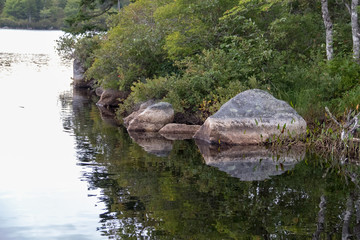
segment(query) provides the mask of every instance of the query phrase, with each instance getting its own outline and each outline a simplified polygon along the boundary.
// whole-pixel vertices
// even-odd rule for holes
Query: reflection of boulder
[[[177,140],[192,139],[192,138],[196,131],[198,131],[200,127],[199,125],[189,125],[183,124],[170,123],[161,128],[159,132],[159,133],[166,138],[172,140]]]
[[[119,126],[120,124],[116,117],[115,112],[110,109],[97,105],[98,109],[99,109],[100,115],[102,120],[110,125],[115,126]]]
[[[267,92],[257,89],[245,91],[240,93],[222,106],[215,114],[208,118],[200,129],[195,135],[194,138],[214,144],[219,142],[234,145],[240,145],[257,144],[265,141],[269,138],[280,135],[288,137],[293,137],[305,133],[306,129],[306,123],[302,117],[287,103],[277,99]]]
[[[129,123],[128,127],[128,131],[135,131],[152,132],[156,132],[160,130],[165,125],[172,122],[174,118],[174,111],[170,103],[163,102],[159,102],[148,107],[138,115],[132,119]]]
[[[305,149],[299,149],[274,153],[262,146],[233,146],[229,147],[225,150],[221,151],[214,146],[197,142],[197,144],[205,160],[206,164],[218,168],[218,169],[227,173],[233,177],[239,178],[243,181],[260,181],[271,178],[271,176],[280,175],[286,171],[291,169],[295,166],[297,162],[303,159],[305,155]]]
[[[168,156],[172,149],[172,141],[166,139],[156,132],[129,132],[130,137],[147,152],[161,157]]]

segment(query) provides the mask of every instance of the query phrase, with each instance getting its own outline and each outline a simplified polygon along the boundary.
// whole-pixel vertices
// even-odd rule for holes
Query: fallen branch
[[[353,111],[349,110],[346,120],[348,121],[344,124],[339,123],[326,106],[325,109],[330,118],[340,127],[341,131],[341,140],[344,141],[346,146],[347,146],[346,142],[350,139],[353,141],[358,142],[360,142],[360,139],[358,138],[352,138],[349,136],[353,136],[358,128],[360,128],[359,122],[359,118],[360,112],[358,114],[354,115],[355,114],[355,111]],[[355,116],[351,118],[352,115],[353,115]]]

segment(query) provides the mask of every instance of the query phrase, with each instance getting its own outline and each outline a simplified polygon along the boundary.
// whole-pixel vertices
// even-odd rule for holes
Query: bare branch
[[[326,106],[325,109],[326,111],[330,117],[339,127],[344,128],[342,126],[336,119],[332,114]]]
[[[351,9],[348,3],[344,1],[345,6],[347,9],[350,15],[351,15]]]
[[[358,128],[360,128],[359,121],[360,112],[357,114],[351,119],[351,115],[355,112],[353,112],[350,110],[347,116],[347,122],[344,124],[343,125],[339,123],[336,119],[331,113],[327,107],[325,107],[326,112],[328,113],[330,117],[341,129],[341,135],[340,137],[342,141],[347,141],[351,135],[353,135]],[[356,138],[352,138],[352,141],[359,142],[360,142],[360,139]],[[345,146],[347,146],[347,144],[348,143],[344,142]]]

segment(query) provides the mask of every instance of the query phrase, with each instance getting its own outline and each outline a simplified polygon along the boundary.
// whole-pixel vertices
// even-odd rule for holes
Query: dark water
[[[169,141],[157,135],[151,136],[128,134],[125,128],[113,126],[110,119],[103,117],[86,93],[76,92],[74,99],[64,97],[64,105],[69,104],[73,114],[64,119],[64,129],[71,129],[76,139],[78,164],[85,166],[88,170],[81,179],[89,183],[89,189],[100,190],[100,194],[95,197],[105,204],[106,210],[100,214],[99,232],[111,239],[307,239],[311,238],[320,239],[359,239],[360,204],[359,191],[350,179],[345,177],[358,172],[357,166],[348,166],[332,165],[327,161],[305,152],[301,149],[294,149],[289,152],[279,152],[273,155],[263,148],[250,148],[210,149],[191,140],[181,141]]]
[[[256,147],[212,148],[196,143],[192,140],[172,141],[155,134],[128,134],[126,129],[114,125],[114,121],[96,107],[93,97],[82,91],[72,90],[70,84],[71,66],[60,62],[53,53],[24,53],[7,50],[5,54],[0,51],[0,79],[4,85],[1,101],[2,112],[0,126],[2,136],[0,156],[1,169],[0,180],[0,239],[360,239],[360,193],[357,185],[359,169],[356,165],[340,165],[306,152],[303,148],[273,153],[266,149]],[[55,39],[61,32],[23,32],[15,34],[42,35],[41,39]],[[0,31],[0,37],[15,33]],[[16,87],[17,91],[7,91]]]

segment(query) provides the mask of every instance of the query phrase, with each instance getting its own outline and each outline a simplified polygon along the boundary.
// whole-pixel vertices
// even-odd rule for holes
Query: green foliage
[[[155,19],[166,31],[167,35],[165,40],[164,49],[168,52],[168,57],[174,60],[178,60],[190,55],[201,52],[205,48],[209,48],[214,47],[218,39],[216,32],[219,24],[219,19],[225,11],[235,6],[238,0],[197,0],[193,1],[185,0],[172,1],[171,2],[158,8],[155,13]]]
[[[89,47],[83,42],[76,47],[84,46],[84,50],[77,50],[84,60],[89,58],[87,76],[95,79],[105,88],[117,88],[132,92],[122,107],[122,112],[130,110],[134,104],[152,98],[171,102],[177,112],[183,113],[200,114],[203,119],[212,114],[224,103],[239,92],[251,88],[261,88],[292,104],[298,112],[308,120],[322,119],[324,106],[329,106],[338,114],[347,108],[356,106],[359,102],[359,65],[351,60],[351,34],[349,28],[350,17],[342,3],[331,1],[329,7],[333,13],[335,58],[332,62],[325,62],[324,29],[319,2],[300,0],[281,1],[277,0],[266,1],[262,0],[176,0],[139,0],[123,8],[119,13],[107,18],[107,24],[104,29],[110,26],[110,30],[95,42],[101,42],[99,47]],[[95,16],[106,6],[115,13],[112,1],[89,1],[68,0],[64,14],[83,17],[89,21],[97,21]],[[87,17],[83,16],[75,10],[85,3],[89,3],[85,9]],[[49,11],[42,11],[42,16],[47,16]]]
[[[145,100],[143,97],[155,98],[164,96],[164,101],[169,101],[177,112],[186,112],[184,111],[196,112],[200,109],[204,118],[218,110],[221,105],[241,91],[252,87],[263,88],[269,88],[269,79],[263,71],[273,58],[271,49],[262,37],[260,32],[256,32],[256,26],[250,21],[248,23],[254,29],[254,34],[258,34],[257,38],[246,40],[239,37],[227,37],[221,47],[209,50],[205,50],[200,54],[193,57],[189,57],[176,63],[176,66],[181,69],[180,74],[160,79],[148,80],[144,83],[135,84],[132,89],[133,95],[135,100]],[[159,87],[155,90],[154,88],[155,84]],[[162,94],[155,94],[160,92]]]
[[[108,30],[108,26],[106,22],[106,19],[113,15],[117,14],[121,9],[129,4],[135,1],[127,0],[78,0],[74,2],[74,0],[70,0],[70,4],[67,10],[70,13],[65,20],[66,24],[65,30],[73,34],[83,34],[90,31],[95,32]]]
[[[101,35],[96,35],[94,36],[90,34],[89,35],[77,36],[78,37],[68,34],[64,34],[57,42],[57,47],[56,49],[59,55],[68,60],[73,59],[77,59],[83,63],[85,68],[89,68],[94,61],[94,54],[95,50],[99,48],[100,41],[102,37]]]
[[[101,47],[96,53],[97,56],[94,63],[87,73],[89,77],[93,77],[99,81],[101,85],[108,87],[118,87],[124,90],[130,90],[131,85],[135,82],[139,81],[145,81],[145,79],[162,72],[163,68],[169,65],[164,57],[164,52],[162,48],[162,42],[164,34],[162,29],[154,22],[153,13],[157,6],[157,2],[141,0],[126,7],[119,15],[114,17],[119,23],[108,32],[106,39],[102,42]]]
[[[5,4],[6,0],[0,0],[0,15],[1,15]]]

